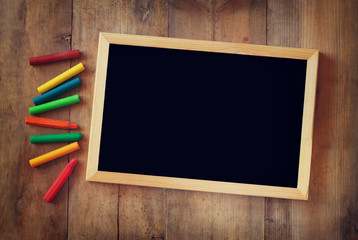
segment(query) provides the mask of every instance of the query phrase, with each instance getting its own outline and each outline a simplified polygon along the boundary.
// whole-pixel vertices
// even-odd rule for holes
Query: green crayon
[[[44,112],[67,106],[72,104],[80,102],[79,96],[78,94],[72,96],[60,99],[46,103],[39,105],[31,107],[29,109],[30,114],[33,115]]]
[[[63,134],[57,134],[43,135],[39,135],[31,136],[30,138],[30,142],[34,144],[41,143],[63,142],[72,141],[78,141],[82,139],[82,133],[67,133]]]

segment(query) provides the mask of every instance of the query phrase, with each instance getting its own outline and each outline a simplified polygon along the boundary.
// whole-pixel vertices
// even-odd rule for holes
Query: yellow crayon
[[[74,142],[65,146],[37,157],[30,160],[29,161],[31,167],[35,167],[50,161],[65,155],[77,150],[80,149],[78,142]]]
[[[50,80],[44,84],[37,88],[38,92],[41,94],[42,94],[46,92],[60,84],[70,78],[85,70],[85,69],[82,63],[80,63],[71,68],[54,78]]]

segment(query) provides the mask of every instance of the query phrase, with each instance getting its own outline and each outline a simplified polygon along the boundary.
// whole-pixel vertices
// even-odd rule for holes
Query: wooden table
[[[259,0],[233,1],[181,1],[177,0],[145,1],[104,0],[100,1],[84,0],[22,1],[1,1],[0,40],[0,190],[0,239],[228,239],[358,239],[358,113],[358,32],[357,17],[358,1],[320,0],[313,1]],[[99,31],[250,43],[268,45],[313,48],[321,50],[318,78],[314,131],[310,194],[308,201],[300,201],[140,187],[85,182],[85,177],[97,48]],[[35,88],[79,62],[83,62],[87,70],[79,75],[84,85],[65,95],[79,94],[81,99],[79,104],[46,113],[40,116],[73,121],[79,124],[84,137],[80,142],[81,150],[34,169],[28,163],[29,159],[62,146],[64,143],[35,145],[30,144],[29,136],[39,134],[62,133],[68,131],[28,126],[24,120],[32,103],[32,98],[38,95]],[[42,200],[43,195],[68,161],[75,157],[79,159],[79,164],[51,205]],[[28,57],[63,51],[80,48],[82,55],[80,59],[34,67],[29,65]]]

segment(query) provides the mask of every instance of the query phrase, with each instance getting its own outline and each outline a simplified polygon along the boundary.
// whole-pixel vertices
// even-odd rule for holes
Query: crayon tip
[[[78,161],[77,158],[74,158],[68,163],[72,165],[70,166],[73,167],[77,164]]]
[[[47,196],[44,196],[43,199],[44,200],[49,203],[51,203],[51,199]]]
[[[78,127],[79,126],[75,123],[69,122],[68,125],[69,128],[72,129],[77,129]]]

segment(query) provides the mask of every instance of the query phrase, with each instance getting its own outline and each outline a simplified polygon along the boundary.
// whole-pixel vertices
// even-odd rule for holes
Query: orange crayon
[[[26,124],[37,126],[54,128],[67,129],[77,129],[78,127],[79,126],[75,123],[67,121],[54,119],[46,118],[31,116],[27,116],[25,120]]]

